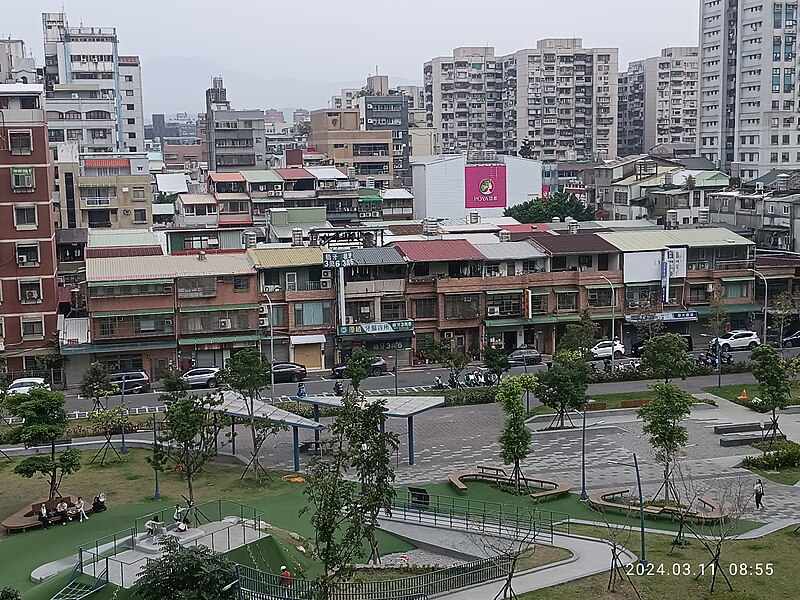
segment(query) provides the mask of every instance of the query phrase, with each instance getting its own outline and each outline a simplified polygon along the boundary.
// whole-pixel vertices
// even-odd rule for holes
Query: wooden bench
[[[620,406],[622,408],[637,408],[648,404],[652,401],[648,399],[641,399],[639,400],[625,400],[621,401]]]
[[[617,488],[599,492],[589,495],[588,501],[590,505],[601,510],[604,509],[612,509],[634,514],[641,512],[649,516],[657,516],[661,515],[663,511],[663,507],[650,507],[646,506],[642,509],[636,504],[628,502],[623,503],[611,501],[612,498],[627,496],[630,492],[629,488]]]
[[[533,500],[553,499],[568,494],[572,487],[567,483],[546,478],[535,476],[532,477],[526,476],[522,478],[526,484],[531,483],[540,488],[546,488],[551,487],[551,489],[546,489],[543,491],[529,494]]]
[[[487,480],[505,482],[510,482],[510,476],[503,467],[495,467],[479,466],[476,471],[463,471],[450,474],[448,478],[451,483],[460,491],[466,491],[467,487],[463,480],[469,479],[478,480]]]
[[[67,503],[68,507],[67,513],[70,518],[75,518],[77,515],[75,504],[77,497],[73,500],[73,496],[67,495],[59,498],[39,500],[31,504],[29,508],[24,508],[5,519],[1,525],[8,533],[19,532],[40,527],[39,514],[40,509],[43,503],[48,511],[48,520],[50,524],[56,523],[60,521],[60,516],[56,511],[56,506],[60,503],[62,499]],[[84,508],[87,515],[92,513],[92,504],[85,503]]]

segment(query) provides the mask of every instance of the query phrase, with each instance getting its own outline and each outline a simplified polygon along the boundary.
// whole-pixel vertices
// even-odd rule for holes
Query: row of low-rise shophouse
[[[68,380],[76,380],[92,360],[123,370],[143,368],[156,378],[173,363],[181,367],[220,365],[241,347],[258,346],[278,359],[299,362],[311,370],[331,367],[356,345],[404,365],[422,359],[424,348],[440,340],[466,352],[488,344],[505,348],[532,347],[551,354],[567,324],[578,321],[587,310],[606,339],[613,333],[629,346],[636,341],[636,321],[644,316],[665,322],[667,330],[699,336],[706,332],[710,301],[716,292],[724,297],[732,328],[759,326],[763,285],[756,289],[756,269],[769,283],[771,299],[782,289],[791,289],[796,267],[774,261],[758,264],[754,243],[723,228],[582,232],[575,229],[531,233],[530,239],[511,241],[502,233],[494,243],[473,243],[466,239],[430,239],[394,242],[388,246],[349,248],[341,287],[338,269],[330,266],[331,250],[322,246],[276,244],[236,251],[196,251],[179,255],[86,257],[86,317],[64,319],[61,328],[61,352],[67,359]]]

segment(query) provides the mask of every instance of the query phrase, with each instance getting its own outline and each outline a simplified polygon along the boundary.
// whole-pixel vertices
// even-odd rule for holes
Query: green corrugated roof
[[[376,188],[361,187],[357,189],[358,195],[362,197],[380,197],[380,191]]]
[[[124,316],[129,315],[140,315],[173,314],[175,310],[171,308],[153,309],[148,309],[144,308],[142,309],[123,310],[111,311],[94,311],[90,314],[94,317]]]
[[[257,341],[261,339],[260,333],[252,334],[215,335],[206,337],[186,338],[181,338],[179,341],[179,345],[201,345],[223,343],[245,342],[252,341]]]
[[[760,312],[763,310],[760,306],[752,304],[725,304],[728,313],[735,313]],[[692,306],[691,309],[696,311],[701,316],[705,316],[711,313],[711,306]]]

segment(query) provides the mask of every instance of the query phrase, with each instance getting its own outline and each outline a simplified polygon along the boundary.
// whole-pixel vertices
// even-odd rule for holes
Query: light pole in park
[[[768,282],[766,278],[762,273],[755,269],[748,269],[753,273],[761,278],[764,284],[765,290],[764,302],[763,315],[763,331],[762,344],[767,344],[767,336],[768,302]],[[782,339],[778,341],[782,343]]]
[[[264,291],[263,295],[268,303],[268,318],[269,324],[270,346],[270,394],[271,402],[274,403],[274,363],[275,365],[274,356],[274,344],[273,321],[273,304],[268,294]]]
[[[611,372],[614,373],[615,359],[615,343],[616,339],[615,332],[615,307],[616,301],[615,292],[615,288],[612,282],[606,276],[599,276],[607,282],[610,287],[611,293],[611,309],[612,307],[611,319]]]
[[[355,266],[354,256],[352,251],[344,251],[342,252],[325,252],[323,256],[323,267],[326,269],[336,269],[337,273],[337,292],[338,322],[340,335],[338,336],[341,340],[341,334],[347,325],[345,315],[345,277],[344,268]],[[342,349],[340,342],[339,347],[339,358],[342,359]]]

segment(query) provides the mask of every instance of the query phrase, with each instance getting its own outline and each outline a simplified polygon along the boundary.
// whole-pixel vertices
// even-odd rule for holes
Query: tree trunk
[[[254,477],[256,482],[260,482],[260,466],[258,456],[257,441],[257,437],[254,417],[251,410],[249,422],[252,446],[252,466]]]
[[[49,484],[50,488],[49,493],[49,498],[50,500],[54,499],[57,491],[57,469],[55,461],[55,438],[51,442],[51,458],[52,470],[50,473],[50,479]]]
[[[194,503],[193,490],[193,472],[188,467],[185,472],[187,481],[188,495],[189,503],[190,505]]]
[[[668,458],[665,462],[664,471],[664,498],[665,502],[669,502],[669,488],[670,468],[669,470],[670,462]]]

